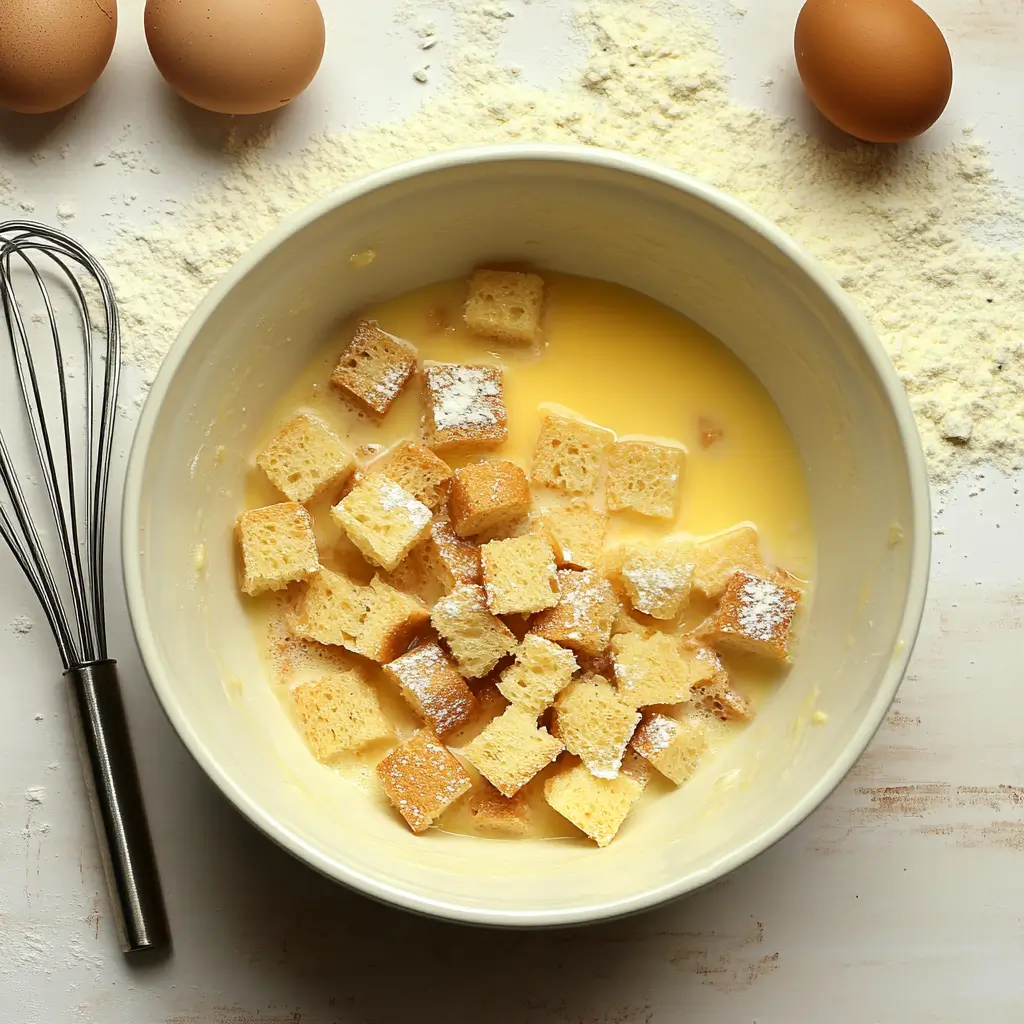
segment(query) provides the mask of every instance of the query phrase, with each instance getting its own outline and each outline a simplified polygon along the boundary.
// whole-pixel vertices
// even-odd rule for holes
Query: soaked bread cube
[[[426,404],[425,422],[428,446],[441,451],[452,449],[493,448],[504,442],[508,435],[507,416],[504,400],[503,371],[499,366],[427,362],[423,369]]]
[[[346,576],[321,567],[318,573],[307,582],[294,610],[289,617],[288,624],[293,634],[328,645],[342,646],[350,650],[357,650],[357,643],[369,605],[371,589],[354,581]]]
[[[491,613],[487,606],[484,589],[478,585],[458,584],[449,594],[437,601],[431,613],[431,621],[434,628],[445,641],[464,675],[470,678],[477,678],[487,675],[506,656],[516,649],[517,643],[516,637],[503,622]]]
[[[614,434],[607,429],[553,412],[548,412],[542,424],[533,455],[531,478],[535,485],[548,487],[579,495],[590,494],[595,489],[604,465],[607,451],[614,441]]]
[[[241,588],[246,595],[255,596],[264,592],[284,589],[291,583],[308,579],[318,572],[320,566],[312,519],[301,503],[284,502],[242,512],[237,518],[236,527],[241,549],[243,568]]]
[[[617,574],[634,610],[658,619],[667,620],[676,618],[689,602],[694,569],[694,549],[692,543],[677,542],[652,545],[630,545],[618,566]]]
[[[648,710],[633,736],[631,743],[632,749],[672,782],[679,786],[694,773],[707,746],[707,726],[705,717],[698,713],[690,712],[678,719]]]
[[[568,507],[551,509],[545,512],[541,521],[541,528],[551,542],[558,568],[589,569],[598,567],[609,522],[608,515],[595,509],[585,502],[575,502]]]
[[[533,534],[485,543],[480,550],[483,582],[490,610],[497,615],[534,613],[555,605],[559,599],[554,558],[551,545],[543,538]]]
[[[633,707],[640,708],[652,705],[668,705],[690,701],[692,686],[703,678],[711,678],[716,670],[714,661],[709,659],[699,646],[689,647],[683,645],[677,637],[659,632],[651,632],[647,634],[624,633],[614,636],[610,642],[617,686],[620,698]]]
[[[374,465],[373,472],[378,472],[392,480],[408,493],[432,510],[438,509],[446,501],[453,472],[449,465],[423,445],[407,441],[396,446],[379,464]]]
[[[559,570],[557,576],[559,591],[559,602],[555,607],[541,612],[534,621],[529,632],[580,652],[597,655],[608,647],[614,622],[620,609],[620,604],[609,581],[594,570],[579,571]]]
[[[516,662],[503,671],[497,686],[501,694],[511,702],[531,714],[536,718],[550,705],[560,691],[569,684],[577,668],[576,659],[570,650],[537,636],[527,635],[515,652]]]
[[[430,621],[430,614],[426,607],[416,599],[387,585],[379,577],[375,577],[367,589],[369,593],[367,611],[357,638],[357,651],[365,657],[381,663],[387,663],[406,651],[414,639],[426,629]]]
[[[799,591],[766,578],[741,570],[730,577],[717,612],[697,630],[697,634],[712,644],[772,659],[780,660],[788,657],[790,628],[801,596]]]
[[[562,743],[537,724],[535,716],[515,705],[511,705],[498,717],[491,721],[461,753],[504,796],[511,797],[545,767],[556,759],[563,750]]]
[[[353,543],[370,562],[390,571],[395,569],[412,548],[429,530],[432,517],[429,509],[388,477],[381,475],[371,475],[356,485],[339,503],[332,507],[331,513]]]
[[[581,763],[546,780],[544,786],[545,799],[552,808],[582,831],[600,847],[606,846],[614,839],[630,810],[643,793],[649,777],[648,771],[636,756],[625,761],[622,769],[615,778],[597,778]]]
[[[693,688],[692,694],[696,707],[724,722],[739,722],[751,720],[754,712],[749,700],[731,688],[727,675],[724,670],[716,673],[712,678],[696,683]]]
[[[477,708],[477,700],[454,664],[437,643],[427,642],[390,662],[385,670],[398,684],[404,696],[415,712],[441,736],[463,726],[471,719]]]
[[[436,520],[432,523],[427,545],[427,555],[434,572],[443,586],[449,591],[461,583],[479,583],[481,578],[481,561],[480,548],[476,543],[459,538],[449,520]]]
[[[492,460],[464,466],[455,472],[449,500],[449,512],[452,525],[457,535],[463,538],[508,527],[523,519],[529,511],[532,499],[526,474],[514,463],[498,460]]]
[[[531,808],[522,791],[511,797],[505,797],[484,780],[471,795],[469,802],[469,809],[474,825],[479,828],[508,835],[522,836],[531,832]]]
[[[428,727],[418,731],[408,740],[397,747],[378,763],[376,773],[389,800],[415,834],[424,831],[450,806],[472,788],[472,781],[465,769],[440,741],[432,729]]]
[[[412,345],[381,330],[376,322],[363,320],[358,323],[351,341],[340,357],[330,379],[330,383],[375,415],[384,416],[416,369],[417,351]]]
[[[306,502],[332,485],[343,481],[353,470],[354,460],[340,440],[319,418],[307,413],[298,413],[282,429],[274,439],[256,458],[257,463],[274,486],[294,502]]]
[[[757,574],[764,574],[765,568],[759,547],[757,528],[748,524],[741,524],[718,534],[700,540],[696,545],[694,555],[695,566],[693,587],[709,598],[720,597],[733,573],[741,569]]]
[[[564,743],[567,750],[580,757],[583,764],[590,773],[601,778],[614,778],[618,775],[627,746],[641,717],[637,711],[620,699],[614,686],[599,675],[590,675],[574,681],[559,694],[555,702],[555,711],[552,732]]]
[[[683,449],[649,442],[635,441],[621,441],[614,444],[611,453],[606,488],[606,504],[610,511],[631,510],[650,517],[666,519],[675,517],[685,455]]]
[[[393,729],[381,710],[376,692],[362,670],[355,667],[335,668],[325,659],[322,672],[289,689],[289,693],[306,742],[317,760],[326,764],[334,763],[347,752],[359,750],[375,742],[392,739]]]
[[[471,332],[490,339],[517,344],[530,344],[538,333],[543,303],[544,281],[536,274],[481,269],[474,272],[470,279],[464,313],[464,320]]]

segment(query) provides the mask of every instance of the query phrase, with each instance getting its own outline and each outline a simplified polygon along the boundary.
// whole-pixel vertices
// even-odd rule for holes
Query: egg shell
[[[796,64],[809,97],[822,114],[840,129],[860,139],[875,142],[900,142],[923,133],[939,118],[949,99],[953,79],[952,58],[940,29],[924,10],[910,0],[808,0],[800,12],[795,29]]]
[[[147,42],[156,65],[167,82],[183,98],[200,107],[220,113],[247,114],[271,111],[288,103],[307,87],[319,68],[325,45],[324,18],[316,0],[147,0],[144,19]]]
[[[38,114],[59,110],[81,97],[97,80],[107,64],[113,48],[117,27],[117,10],[115,0],[0,0],[0,107],[21,113]]]

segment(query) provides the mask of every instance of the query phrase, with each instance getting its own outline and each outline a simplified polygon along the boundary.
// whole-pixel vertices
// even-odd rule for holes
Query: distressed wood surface
[[[40,619],[28,589],[5,565],[0,590],[0,654],[5,692],[0,727],[0,1020],[29,1024],[57,1021],[148,1024],[374,1024],[415,1019],[586,1024],[692,1020],[708,1024],[817,1022],[1019,1022],[1023,1019],[1024,771],[1022,662],[1024,658],[1024,523],[1013,482],[992,478],[981,489],[966,484],[941,503],[932,590],[910,673],[882,728],[849,777],[810,819],[758,860],[696,896],[634,919],[587,929],[526,935],[459,929],[373,905],[313,874],[263,838],[230,808],[184,752],[150,695],[134,651],[120,594],[112,599],[112,648],[118,651],[176,937],[175,955],[165,962],[127,966],[118,954],[65,710],[56,655],[41,625],[22,636],[7,626],[19,614]],[[1024,40],[1024,4],[1017,0],[945,0],[933,4],[958,49],[957,115],[979,123],[993,142],[996,164],[1018,174],[1024,150],[1024,118],[1017,106]],[[765,0],[748,14],[759,43],[733,18],[722,30],[750,82],[787,58],[780,46],[799,4],[793,0]],[[25,146],[3,141],[2,158],[49,187],[45,170],[32,171]],[[137,2],[122,3],[128,53],[141,52]],[[341,0],[324,5],[335,19],[358,8]],[[126,444],[131,422],[119,423]]]

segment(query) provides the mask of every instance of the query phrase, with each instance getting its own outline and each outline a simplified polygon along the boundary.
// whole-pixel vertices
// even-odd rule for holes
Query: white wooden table
[[[0,1020],[14,1024],[66,1021],[196,1024],[324,1024],[468,1018],[501,1022],[743,1022],[1018,1022],[1024,1019],[1024,690],[1020,678],[1024,639],[1024,518],[1013,483],[990,474],[981,492],[966,483],[944,501],[928,610],[910,674],[879,736],[836,794],[800,828],[751,865],[691,899],[628,921],[559,933],[517,934],[463,930],[379,907],[320,878],[269,843],[234,812],[187,756],[156,705],[134,651],[112,558],[111,646],[120,656],[129,709],[176,940],[172,958],[132,968],[117,949],[62,695],[58,660],[29,591],[3,560],[0,590],[0,663],[4,668],[0,745]],[[217,174],[219,121],[173,103],[148,68],[141,28],[142,0],[121,0],[122,25],[114,60],[94,95],[70,115],[23,123],[0,117],[0,170],[15,179],[5,216],[28,198],[41,218],[54,220],[57,204],[72,205],[72,230],[94,247],[109,235],[110,195],[122,196],[136,218],[161,194],[185,198],[201,176]],[[931,9],[951,32],[958,82],[943,137],[966,121],[975,124],[1002,174],[1024,187],[1024,7],[1019,0],[932,0]],[[395,3],[323,0],[333,41],[330,57],[310,95],[279,123],[295,145],[317,129],[409,111],[418,99],[408,56],[391,35]],[[722,18],[722,38],[736,72],[735,95],[786,110],[797,90],[758,88],[762,77],[789,74],[789,37],[799,0],[751,0],[747,16]],[[164,173],[94,162],[119,141],[144,152]],[[380,49],[367,53],[345,30],[358,13],[361,38],[380,37]],[[131,428],[131,414],[120,422],[118,481]],[[7,625],[24,614],[38,623],[26,636]]]

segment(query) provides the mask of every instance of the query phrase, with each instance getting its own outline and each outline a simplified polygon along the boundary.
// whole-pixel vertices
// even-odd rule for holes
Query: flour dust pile
[[[151,378],[180,326],[207,289],[249,246],[290,212],[353,178],[408,158],[468,145],[514,141],[553,141],[605,147],[643,156],[700,177],[748,202],[797,238],[823,261],[873,322],[893,359],[917,414],[935,484],[944,485],[970,466],[991,463],[1008,472],[1024,464],[1024,259],[1018,249],[985,240],[1021,230],[1021,203],[993,178],[981,147],[969,138],[934,155],[912,155],[890,148],[855,146],[841,152],[796,130],[788,121],[730,101],[723,61],[710,24],[676,7],[670,15],[654,0],[598,0],[579,9],[575,21],[587,47],[584,63],[558,89],[544,90],[522,84],[514,67],[500,67],[497,51],[510,13],[504,5],[476,0],[450,0],[458,37],[448,41],[443,89],[407,121],[317,138],[297,158],[277,158],[266,138],[231,146],[231,171],[168,223],[125,232],[107,257],[124,308],[129,356]]]

